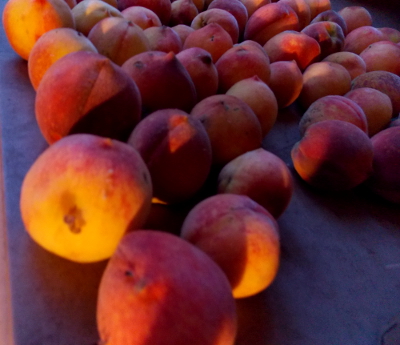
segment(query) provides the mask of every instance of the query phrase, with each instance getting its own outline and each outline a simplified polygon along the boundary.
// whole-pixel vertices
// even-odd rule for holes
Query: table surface
[[[291,147],[300,138],[297,126],[299,115],[297,108],[293,106],[280,112],[278,120],[272,131],[265,137],[264,148],[276,154],[284,160],[293,172],[295,183],[295,191],[289,207],[278,220],[281,234],[282,253],[280,270],[273,284],[258,295],[237,301],[239,321],[239,330],[236,345],[368,345],[379,344],[392,345],[400,343],[396,317],[400,314],[400,208],[375,198],[362,188],[335,195],[315,191],[300,180],[294,172],[290,156]],[[0,315],[0,338],[4,345],[93,345],[97,340],[95,309],[98,284],[106,262],[91,264],[76,264],[50,254],[35,244],[24,230],[19,211],[19,196],[22,180],[35,159],[47,146],[38,129],[33,110],[35,93],[29,82],[26,62],[21,60],[11,49],[1,28],[0,33],[0,108],[2,169],[0,175]],[[388,26],[400,29],[398,6],[390,1],[332,1],[332,8],[336,10],[348,5],[361,5],[370,10],[376,27]],[[1,0],[2,10],[6,1]]]

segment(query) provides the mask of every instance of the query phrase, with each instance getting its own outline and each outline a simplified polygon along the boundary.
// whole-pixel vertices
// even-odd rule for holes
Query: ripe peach
[[[223,272],[211,258],[202,251],[176,235],[154,230],[140,230],[128,234],[124,237],[106,267],[99,285],[96,316],[100,343],[128,345],[138,344],[167,345],[233,345],[236,337],[237,325],[236,305],[227,279]]]
[[[195,31],[194,29],[187,25],[181,24],[180,24],[170,27],[177,33],[181,40],[182,44],[182,48],[183,50],[183,46],[188,35],[194,31]]]
[[[77,3],[77,1],[75,0],[64,0],[70,8],[71,10]]]
[[[193,47],[184,50],[177,54],[176,56],[188,72],[196,88],[197,102],[209,96],[216,94],[218,90],[218,73],[214,63],[213,62],[211,54],[202,48]]]
[[[362,87],[368,87],[376,89],[382,92],[387,95],[391,99],[393,111],[392,116],[397,116],[400,112],[400,76],[386,71],[371,71],[363,74],[357,77],[352,81],[351,86],[351,90],[356,89]]]
[[[167,53],[159,51],[148,51],[134,56],[126,61],[121,67],[135,82],[139,88],[142,100],[143,110],[143,115],[147,114],[156,110],[168,108],[177,108],[188,112],[194,105],[196,101],[196,92],[194,84],[185,68],[178,60],[173,52]]]
[[[190,115],[200,120],[203,124],[209,136],[211,143],[213,164],[217,166],[224,165],[241,154],[254,149],[261,147],[262,141],[262,132],[260,123],[257,117],[249,106],[245,102],[234,96],[222,94],[208,97],[197,103],[191,111]]]
[[[300,95],[303,85],[303,76],[300,69],[295,61],[278,61],[270,64],[271,74],[270,79],[268,84],[275,96],[278,104],[279,109],[287,107],[294,103]]]
[[[75,133],[90,133],[125,141],[140,118],[141,104],[141,99],[138,87],[120,67],[112,62],[106,57],[99,54],[85,51],[80,51],[68,54],[58,60],[47,70],[38,87],[35,100],[35,110],[37,122],[44,137],[48,143],[52,143],[67,135]]]
[[[190,25],[193,20],[198,14],[198,10],[196,6],[192,0],[177,0],[171,3],[171,15],[169,23],[169,26],[173,26],[181,24]]]
[[[343,49],[343,51],[347,51],[352,52],[356,54],[359,54],[371,44],[380,41],[384,40],[384,34],[378,29],[372,26],[363,26],[357,28],[350,32],[345,38]]]
[[[225,92],[228,95],[235,96],[249,105],[257,117],[260,123],[263,137],[271,130],[276,121],[278,114],[278,105],[276,97],[270,87],[257,76],[253,76],[253,77],[240,80]]]
[[[268,56],[258,48],[248,44],[240,44],[235,46],[234,46],[225,52],[218,60],[215,64],[218,72],[219,84],[219,92],[224,93],[237,82],[244,79],[253,77],[256,74],[263,82],[268,83],[270,76],[270,64]]]
[[[47,250],[66,259],[78,262],[93,262],[110,258],[122,236],[128,231],[140,228],[146,219],[150,208],[152,193],[152,186],[149,172],[140,155],[130,146],[119,141],[88,134],[76,134],[65,137],[45,150],[37,159],[30,168],[24,179],[21,191],[20,206],[22,218],[27,231],[34,241]]]
[[[75,28],[75,23],[70,8],[64,0],[8,0],[5,4],[2,16],[3,27],[8,41],[14,51],[24,60],[28,60],[29,55],[35,43],[44,33],[53,29],[62,27]]]
[[[400,167],[398,163],[400,160],[400,126],[395,126],[382,130],[371,138],[373,149],[373,171],[372,175],[366,184],[368,188],[381,197],[393,203],[400,204]]]
[[[192,0],[192,1],[195,5],[199,13],[200,12],[201,12],[205,10],[205,0]]]
[[[232,160],[223,167],[218,178],[218,192],[246,195],[269,211],[276,219],[285,211],[290,202],[294,190],[293,179],[290,171],[285,162],[280,158],[274,154],[262,148],[247,152]]]
[[[28,75],[33,87],[36,90],[44,74],[51,65],[60,58],[69,53],[83,50],[88,51],[97,52],[96,48],[88,38],[82,34],[71,28],[57,28],[44,33],[38,40],[33,47],[28,58]]]
[[[199,120],[178,109],[163,109],[152,113],[143,119],[134,129],[127,142],[139,152],[149,169],[153,185],[153,196],[159,200],[168,203],[184,202],[196,194],[205,182],[210,170],[212,156],[210,140],[204,127]]]
[[[337,192],[351,189],[366,181],[372,172],[372,160],[373,154],[371,141],[367,134],[358,127],[350,122],[339,120],[327,120],[315,123],[308,128],[301,140],[294,145],[291,151],[291,155],[295,170],[303,180],[315,188],[325,190]]]
[[[215,23],[218,24],[231,36],[233,44],[237,43],[239,38],[239,28],[238,23],[236,19],[232,14],[225,10],[217,8],[213,8],[199,13],[193,20],[190,26],[196,30],[201,28],[211,23]]]
[[[171,15],[171,0],[118,0],[118,7],[120,11],[122,11],[129,7],[134,6],[140,6],[149,9],[157,15],[162,24],[168,25]]]
[[[319,14],[332,8],[331,1],[329,0],[306,0],[306,2],[309,6],[310,7],[311,19],[312,20]]]
[[[249,18],[256,10],[265,5],[271,3],[271,0],[240,0],[246,8],[247,9],[248,17]]]
[[[168,26],[163,25],[159,27],[155,26],[145,29],[143,32],[147,39],[149,43],[150,50],[155,51],[161,51],[166,53],[173,52],[176,54],[182,50],[182,42],[179,36],[172,28]]]
[[[341,65],[346,68],[350,75],[351,79],[353,79],[358,76],[366,72],[366,65],[363,59],[357,54],[350,52],[341,51],[339,52],[333,53],[324,58],[322,61],[327,61],[337,63]]]
[[[338,12],[342,17],[345,20],[348,32],[349,33],[355,29],[364,26],[372,26],[373,21],[371,13],[364,7],[360,6],[346,6],[339,10]]]
[[[144,30],[150,27],[157,26],[161,26],[162,24],[156,13],[149,9],[145,7],[141,6],[130,6],[121,11],[122,16],[140,27]]]
[[[309,6],[306,1],[307,0],[280,0],[279,2],[288,4],[296,13],[298,17],[299,23],[299,30],[301,30],[311,22],[311,11]]]
[[[392,118],[392,104],[390,99],[387,95],[383,93],[378,90],[365,87],[367,88],[358,88],[350,91],[343,96],[350,99],[359,105],[363,110],[366,116],[368,124],[368,133],[370,137],[374,135],[388,126]]]
[[[128,59],[133,56],[151,49],[150,43],[143,31],[139,26],[124,18],[116,17],[107,17],[97,23],[89,32],[88,37],[97,49],[99,53],[107,57],[116,64],[121,66]]]
[[[329,95],[318,99],[310,105],[301,118],[299,122],[299,129],[302,136],[304,134],[308,127],[317,122],[328,120],[340,120],[349,122],[355,125],[368,134],[368,122],[365,114],[362,108],[356,103],[350,99],[343,96],[335,95]]]
[[[280,257],[280,249],[279,228],[273,216],[264,208],[245,195],[229,194],[218,194],[205,199],[197,204],[187,215],[181,229],[181,237],[193,244],[209,255],[222,269],[228,278],[234,298],[243,298],[259,293],[270,285],[275,278],[279,267]]]
[[[394,28],[388,27],[382,27],[377,29],[380,31],[381,31],[384,37],[383,40],[386,40],[391,41],[395,43],[400,43],[400,31]]]
[[[316,39],[304,33],[291,30],[280,32],[265,43],[264,48],[268,55],[271,63],[278,61],[290,61],[294,60],[298,65],[301,71],[305,70],[306,67],[320,59],[321,50],[320,45]]]
[[[286,30],[292,30],[299,31],[299,20],[296,13],[292,8],[292,7],[285,3],[277,2],[279,3],[271,3],[261,7],[252,14],[249,18],[245,28],[244,35],[244,40],[253,40],[263,45],[274,36],[279,33]]]
[[[196,30],[195,30],[187,36],[183,45],[183,49],[194,47],[198,47],[203,49],[209,52],[213,58],[213,62],[216,63],[221,56],[229,49],[233,47],[233,42],[231,37],[226,30],[223,29],[219,24],[215,23],[211,23],[201,28]]]
[[[349,73],[346,68],[339,64],[332,62],[323,61],[310,64],[303,73],[303,86],[299,98],[300,104],[306,109],[315,101],[323,96],[332,95],[343,95],[349,91],[351,87],[351,78]]]
[[[346,36],[348,32],[346,23],[343,17],[337,12],[331,9],[320,13],[315,17],[314,18],[311,22],[312,23],[323,21],[325,21],[334,22],[340,26],[343,32],[343,35]]]

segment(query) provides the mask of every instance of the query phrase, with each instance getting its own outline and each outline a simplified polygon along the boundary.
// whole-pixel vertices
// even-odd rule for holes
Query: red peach
[[[120,11],[122,11],[129,7],[134,6],[139,6],[144,7],[149,9],[157,15],[163,25],[168,25],[171,15],[171,0],[118,0],[118,7]]]
[[[384,40],[392,41],[392,42],[396,43],[400,43],[400,31],[394,28],[388,27],[387,27],[378,28],[378,30],[382,32],[384,36]]]
[[[161,26],[162,24],[160,20],[156,14],[151,10],[145,7],[141,6],[130,6],[121,11],[123,17],[139,26],[144,30],[150,27],[155,26]]]
[[[323,12],[331,9],[331,1],[329,0],[306,0],[306,2],[309,6],[310,7],[311,19],[312,20],[319,14]]]
[[[348,32],[349,33],[355,29],[364,26],[372,26],[373,21],[371,13],[364,7],[360,6],[346,6],[339,10],[338,12],[342,17],[345,20]]]
[[[171,17],[169,22],[169,26],[173,26],[181,24],[190,25],[193,20],[198,14],[198,10],[196,6],[192,0],[177,0],[171,3]]]
[[[350,52],[340,51],[342,52],[337,52],[329,55],[321,61],[325,61],[337,63],[341,65],[346,68],[350,75],[351,79],[353,79],[358,76],[366,72],[366,65],[363,59],[357,54]]]
[[[331,9],[332,10],[327,10],[318,14],[311,22],[312,23],[323,21],[327,21],[334,22],[339,25],[342,29],[344,36],[346,36],[348,32],[346,23],[343,17],[337,12]]]
[[[380,41],[384,40],[384,34],[378,29],[372,26],[363,26],[357,28],[350,32],[346,37],[344,43],[343,51],[347,51],[352,52],[356,54],[359,54],[371,44]]]
[[[249,18],[256,10],[265,5],[271,3],[271,0],[240,0],[246,8],[247,9],[248,17]]]
[[[180,24],[170,27],[177,33],[181,40],[182,44],[182,48],[183,50],[183,46],[188,35],[194,31],[195,31],[194,29],[187,25],[181,24]]]
[[[173,52],[176,54],[182,50],[182,42],[179,36],[172,28],[168,26],[163,25],[159,27],[155,26],[151,27],[144,30],[143,32],[147,39],[149,43],[150,50],[155,51],[161,51],[166,53]]]
[[[279,2],[288,4],[289,6],[293,8],[297,15],[299,20],[299,30],[301,30],[311,22],[311,11],[309,6],[306,1],[307,0],[280,0]]]

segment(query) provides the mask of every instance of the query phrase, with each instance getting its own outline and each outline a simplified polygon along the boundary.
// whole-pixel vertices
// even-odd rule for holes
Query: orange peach
[[[97,23],[89,32],[88,37],[97,49],[99,53],[107,57],[116,64],[121,66],[126,60],[135,55],[150,50],[151,46],[149,41],[143,31],[139,26],[124,18],[116,17],[107,17]]]
[[[37,41],[44,33],[53,29],[62,27],[75,28],[75,22],[70,8],[64,0],[8,0],[5,4],[2,16],[2,21],[5,34],[9,43],[14,51],[24,60],[28,60],[29,55],[34,45]]]
[[[194,31],[195,31],[194,29],[187,25],[181,24],[180,24],[170,27],[177,33],[181,40],[182,44],[182,48],[183,50],[183,46],[188,35]]]
[[[344,19],[338,12],[331,9],[320,13],[315,17],[314,18],[311,22],[312,23],[323,21],[327,21],[334,22],[339,25],[342,29],[344,37],[345,36],[346,36],[348,32],[347,29],[347,25]]]
[[[310,7],[311,19],[312,20],[319,14],[332,8],[332,5],[330,0],[306,0],[306,2],[309,6]]]
[[[129,138],[128,143],[138,151],[149,169],[153,186],[153,196],[159,200],[168,203],[174,203],[183,202],[194,196],[200,189],[205,182],[210,170],[212,156],[210,140],[204,127],[199,120],[178,109],[163,109],[152,113],[144,118],[134,129]]]
[[[338,12],[342,17],[345,20],[348,32],[349,33],[355,29],[364,26],[372,26],[373,22],[371,13],[369,12],[367,8],[360,6],[348,6],[341,8]]]
[[[359,105],[363,110],[366,116],[368,124],[368,133],[370,137],[374,135],[385,128],[390,124],[392,117],[392,104],[390,98],[385,94],[378,90],[371,88],[358,88],[350,91],[343,96],[350,99]]]
[[[90,133],[125,141],[134,127],[140,119],[141,111],[141,97],[137,86],[133,81],[120,67],[104,56],[96,53],[84,51],[70,53],[56,61],[45,73],[38,87],[35,100],[35,113],[40,130],[48,143],[53,143],[65,136],[75,133]]]
[[[352,52],[356,54],[359,54],[371,44],[380,41],[384,40],[384,34],[378,29],[372,26],[363,26],[357,28],[350,32],[345,38],[343,49],[345,51]]]
[[[246,8],[247,9],[248,17],[249,18],[256,10],[265,5],[271,3],[271,0],[240,0]]]
[[[152,186],[149,172],[138,152],[128,145],[119,141],[88,134],[75,134],[63,138],[46,149],[36,160],[30,168],[24,179],[21,190],[20,206],[21,214],[26,230],[33,240],[47,250],[61,257],[77,262],[92,262],[108,259],[113,253],[125,232],[140,228],[144,223],[150,209],[152,193]]]
[[[240,80],[229,88],[226,92],[227,95],[235,96],[248,104],[255,114],[260,122],[263,138],[271,130],[276,121],[278,114],[278,105],[276,97],[270,87],[257,76],[253,76],[253,77]]]
[[[362,108],[357,103],[346,97],[337,95],[330,95],[320,98],[310,105],[308,109],[304,113],[299,122],[299,129],[302,136],[311,125],[317,122],[329,120],[338,120],[350,122],[358,127],[367,134],[368,132],[368,123],[367,118]]]
[[[182,42],[179,36],[172,28],[168,26],[163,25],[159,27],[156,26],[145,29],[143,32],[147,39],[149,43],[149,50],[156,51],[161,51],[166,53],[173,52],[176,54],[182,50]]]
[[[209,96],[216,94],[218,90],[218,73],[214,63],[213,62],[211,54],[202,48],[192,47],[194,48],[188,48],[175,55],[188,72],[196,88],[197,102]]]
[[[201,28],[196,30],[195,30],[187,36],[183,45],[183,49],[194,47],[198,47],[203,49],[209,52],[213,58],[213,62],[216,63],[221,56],[229,49],[233,47],[233,42],[231,37],[227,31],[222,28],[219,24],[215,23],[211,23]]]
[[[268,84],[275,96],[278,104],[279,109],[287,107],[294,103],[300,95],[303,85],[303,76],[301,71],[295,61],[278,61],[270,64],[271,74],[270,79]]]
[[[243,154],[226,164],[219,173],[218,182],[218,192],[246,195],[269,211],[276,219],[281,216],[288,206],[293,195],[294,187],[292,175],[286,163],[280,158],[274,154],[262,148],[260,148]]]
[[[307,0],[280,0],[279,2],[288,4],[289,6],[293,8],[297,15],[299,20],[299,30],[301,30],[311,22],[311,11],[309,6],[306,1]]]
[[[351,79],[353,79],[358,76],[366,72],[366,65],[363,59],[357,54],[350,52],[341,51],[339,52],[333,53],[324,58],[322,61],[334,62],[339,64],[346,68],[350,75]]]
[[[400,31],[394,28],[388,27],[382,27],[377,29],[380,31],[381,31],[384,36],[384,40],[392,41],[392,42],[396,43],[400,43]]]
[[[320,59],[321,50],[320,45],[316,39],[304,33],[292,30],[288,30],[280,33],[271,38],[264,46],[264,48],[268,55],[271,63],[278,61],[290,61],[294,60],[302,72],[306,67]]]
[[[195,105],[190,114],[192,116],[200,120],[203,124],[209,136],[211,143],[213,164],[217,166],[222,166],[238,156],[248,151],[261,147],[262,141],[262,132],[260,123],[253,111],[245,102],[234,96],[223,94],[207,97]]]
[[[346,68],[339,64],[332,62],[323,61],[310,64],[303,73],[303,86],[299,98],[300,104],[306,109],[315,101],[320,98],[329,95],[343,95],[351,90],[351,78],[349,73]]]
[[[122,11],[129,7],[134,6],[140,6],[149,9],[157,15],[162,24],[168,25],[171,15],[171,0],[118,0],[118,7],[120,11]]]
[[[149,9],[145,7],[141,6],[130,6],[121,11],[122,16],[140,27],[144,30],[150,27],[157,26],[161,26],[162,24],[156,13]]]
[[[391,72],[400,76],[400,47],[391,41],[379,41],[369,45],[366,49],[362,51],[359,55],[364,61],[366,65],[366,72],[381,70]]]
[[[291,155],[295,170],[304,181],[317,189],[338,192],[352,189],[359,185],[368,179],[372,172],[372,165],[373,153],[371,141],[367,134],[358,127],[350,122],[339,120],[327,120],[315,123],[308,128],[301,140],[294,145],[291,151]]]
[[[55,61],[69,53],[82,50],[87,51],[98,52],[96,48],[88,38],[82,34],[71,28],[57,28],[44,33],[38,40],[33,47],[28,58],[28,75],[33,87],[36,90],[44,74]]]
[[[237,317],[235,301],[232,295],[229,282],[221,269],[207,254],[176,235],[154,230],[139,230],[128,234],[122,239],[115,253],[107,265],[99,284],[96,315],[98,332],[100,337],[99,344],[121,344],[206,345],[234,345],[237,331]]]
[[[148,51],[134,56],[129,59],[122,65],[122,69],[133,79],[139,88],[142,100],[143,110],[143,116],[156,110],[168,108],[177,108],[188,112],[194,105],[196,101],[196,91],[192,80],[185,68],[176,57],[173,52],[167,53],[159,51]]]
[[[192,0],[177,0],[171,3],[171,15],[169,23],[169,26],[173,26],[181,24],[190,25],[193,20],[198,14],[198,10],[196,6]]]

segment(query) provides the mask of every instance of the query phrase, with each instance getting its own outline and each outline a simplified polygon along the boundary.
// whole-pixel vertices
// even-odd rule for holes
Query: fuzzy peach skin
[[[267,288],[275,278],[280,264],[280,246],[279,229],[277,223],[273,217],[267,210],[245,195],[227,194],[217,194],[202,201],[193,208],[186,217],[181,230],[181,237],[198,247],[210,256],[224,271],[231,285],[233,296],[237,298],[245,298],[256,294]]]
[[[333,53],[325,57],[322,61],[334,62],[339,64],[346,68],[350,75],[351,79],[353,79],[358,76],[366,72],[366,65],[364,60],[357,54],[350,52],[341,51],[339,52]]]
[[[385,94],[378,90],[371,88],[365,87],[367,88],[358,88],[350,91],[343,96],[350,99],[354,102],[358,104],[363,110],[366,116],[368,124],[368,133],[370,137],[389,126],[392,118],[392,104],[390,98]]]
[[[155,13],[160,20],[163,25],[168,25],[171,15],[171,0],[118,0],[118,10],[122,11],[129,7],[134,6],[139,6],[144,7],[150,10]]]
[[[328,120],[338,120],[350,122],[360,128],[363,132],[368,133],[368,123],[367,118],[362,108],[357,103],[346,97],[338,95],[329,95],[320,98],[311,104],[309,108],[304,113],[299,122],[299,128],[301,135],[304,135],[308,127],[316,122]]]
[[[188,35],[194,31],[195,31],[194,29],[187,25],[181,24],[180,24],[170,27],[177,33],[181,40],[182,44],[182,48],[183,50],[183,46]]]
[[[36,160],[27,172],[22,184],[20,200],[21,215],[27,232],[35,242],[47,250],[61,257],[77,262],[94,262],[109,258],[115,250],[121,238],[127,231],[139,228],[144,224],[150,209],[152,194],[152,185],[149,172],[138,152],[128,145],[122,142],[88,134],[75,134],[62,139],[45,150]]]
[[[332,5],[330,0],[306,0],[306,2],[310,8],[311,17],[311,21],[312,20],[319,14],[332,8]]]
[[[190,25],[193,20],[198,14],[198,10],[196,6],[192,0],[177,0],[171,3],[171,17],[169,22],[169,26],[173,26],[181,24]]]
[[[34,89],[37,90],[39,84],[44,74],[53,63],[62,57],[72,52],[81,51],[89,51],[97,53],[97,49],[87,37],[71,28],[57,28],[44,33],[37,41],[32,49],[28,59],[28,75]]]
[[[246,195],[269,211],[276,219],[281,216],[288,206],[292,197],[294,189],[292,174],[284,161],[274,154],[262,148],[245,153],[226,164],[220,172],[218,178],[218,193],[229,193]]]
[[[262,132],[260,123],[253,111],[244,101],[234,96],[223,94],[217,94],[206,98],[196,104],[192,110],[190,115],[200,120],[203,124],[210,138],[212,150],[212,160],[214,165],[220,166],[224,165],[241,154],[254,149],[261,147],[262,141]]]
[[[8,41],[12,48],[22,59],[27,60],[32,49],[37,40],[46,32],[56,28],[65,27],[75,29],[75,22],[70,8],[64,0],[8,0],[5,5],[2,16],[2,24]]]
[[[372,26],[363,26],[357,28],[350,32],[348,34],[345,38],[343,49],[345,51],[352,52],[356,54],[359,54],[371,44],[375,42],[381,41],[385,39],[384,34],[379,29]]]
[[[327,21],[334,22],[340,26],[343,32],[343,35],[346,36],[348,32],[347,27],[347,25],[344,19],[338,12],[331,9],[322,12],[317,15],[310,23],[311,24],[317,22],[323,21]]]
[[[149,46],[151,51],[162,51],[166,53],[172,52],[177,55],[182,49],[182,42],[179,36],[171,27],[163,25],[164,26],[156,27],[156,26],[145,29],[143,32],[149,42]]]
[[[68,54],[58,60],[47,70],[38,87],[35,100],[35,114],[40,129],[47,142],[51,144],[65,136],[75,133],[88,133],[95,134],[125,141],[135,125],[139,122],[141,114],[141,97],[137,85],[122,69],[107,58],[97,53],[81,51]]]
[[[250,17],[256,10],[265,5],[271,3],[271,0],[240,0],[241,3],[246,7],[248,15],[248,18],[251,18]]]
[[[160,20],[156,14],[151,10],[145,7],[141,6],[131,6],[121,11],[122,16],[140,27],[144,30],[149,27],[156,26],[161,26],[162,24]]]
[[[347,6],[337,11],[342,17],[345,20],[348,32],[349,33],[355,29],[359,27],[366,26],[372,26],[373,22],[372,16],[370,12],[366,8],[362,6]]]
[[[292,7],[293,9],[296,13],[298,17],[299,23],[299,30],[301,30],[311,22],[311,11],[310,7],[307,3],[306,0],[279,0],[279,2],[285,3]]]
[[[388,27],[382,27],[377,29],[382,32],[384,36],[384,40],[386,40],[391,41],[395,43],[399,43],[400,41],[400,31],[394,28]]]
[[[167,203],[176,203],[185,201],[192,197],[203,186],[210,171],[212,159],[211,143],[205,128],[199,120],[178,109],[163,109],[152,113],[144,118],[134,129],[129,138],[128,143],[138,151],[149,169],[153,184],[153,197]]]
[[[122,239],[115,253],[107,264],[99,285],[96,314],[98,332],[101,344],[118,345],[233,345],[237,334],[237,315],[235,302],[227,278],[215,262],[205,253],[178,236],[155,230],[139,230],[128,234]]]

